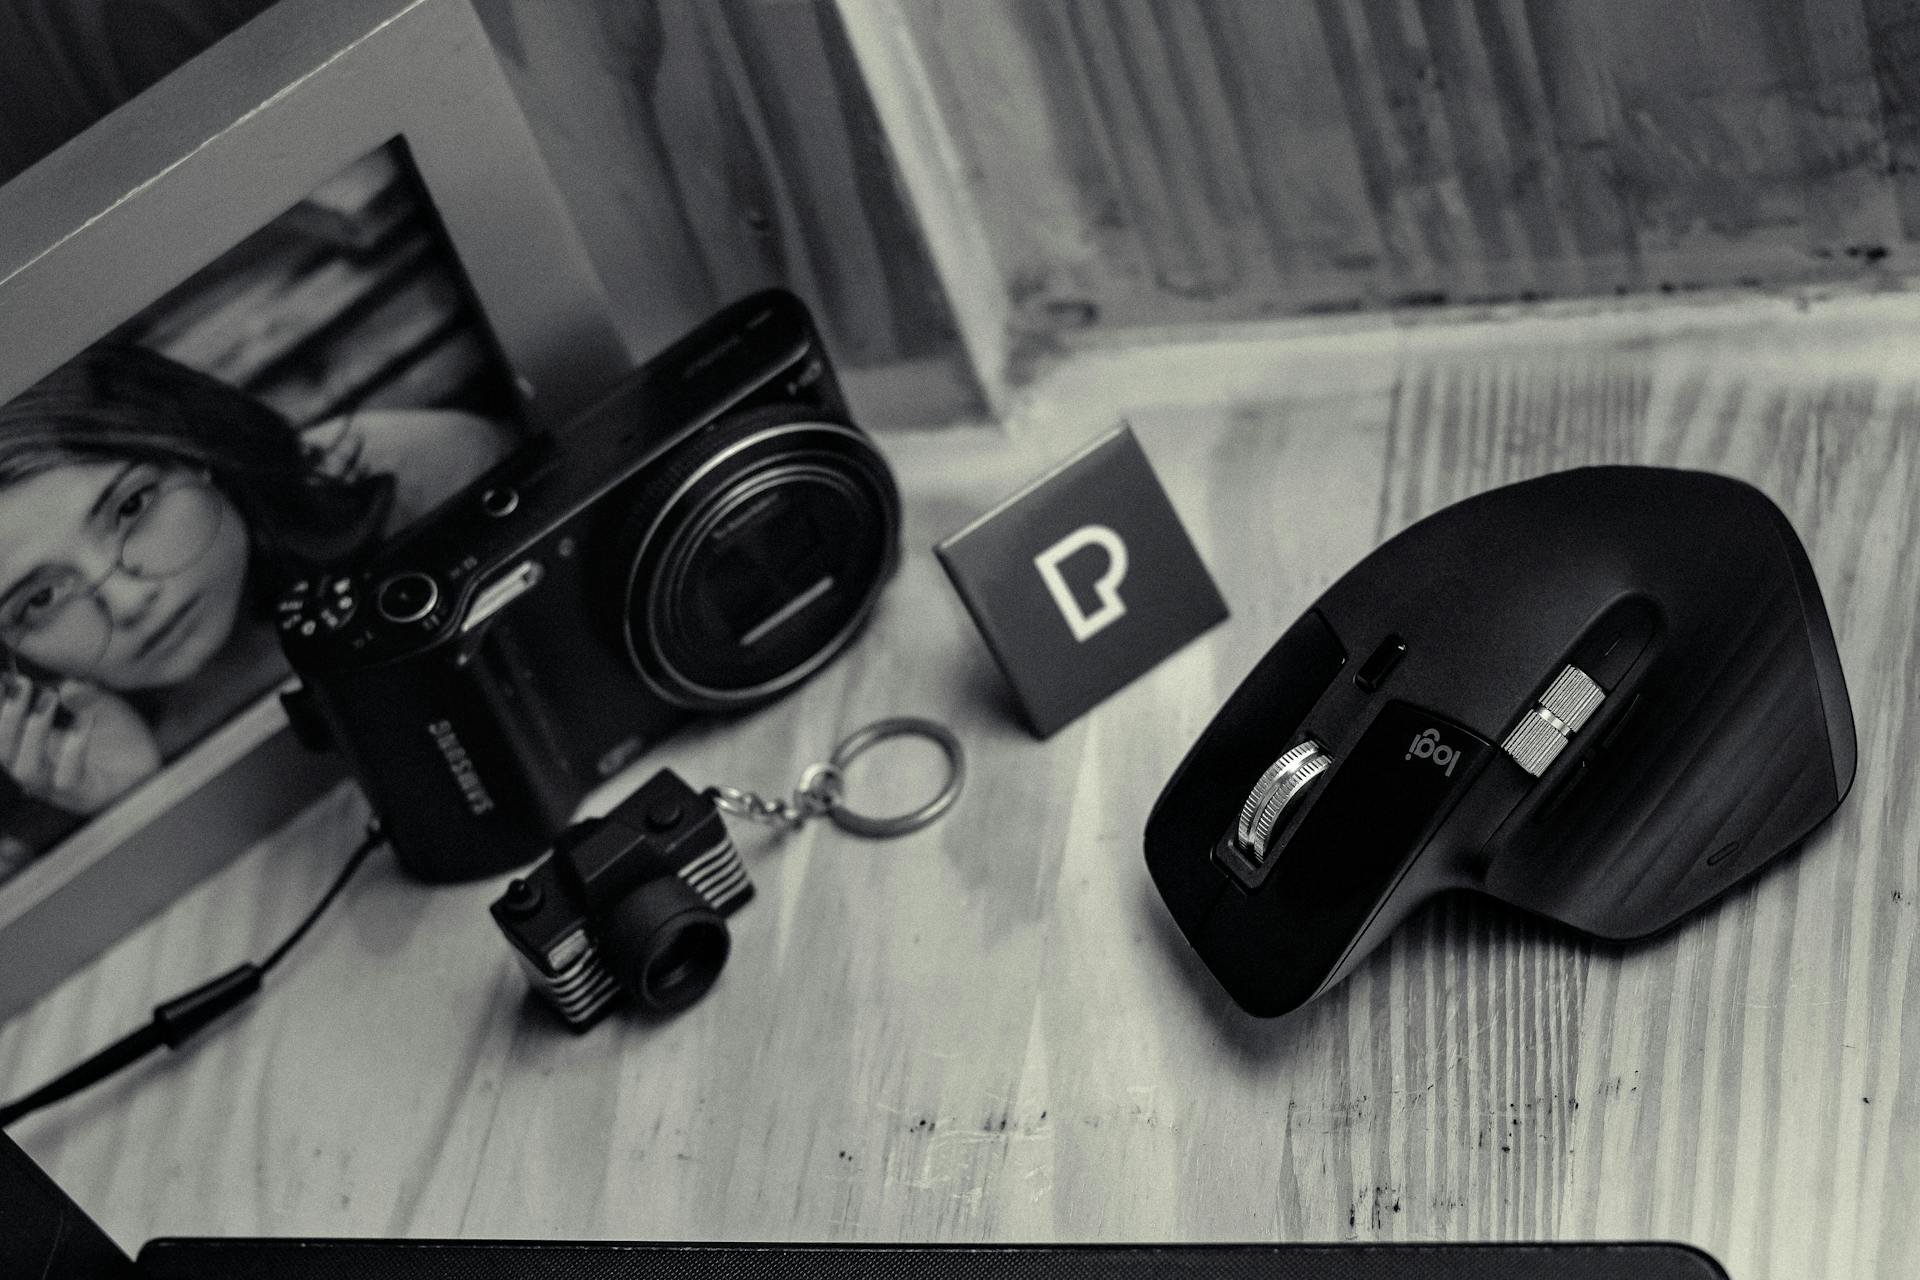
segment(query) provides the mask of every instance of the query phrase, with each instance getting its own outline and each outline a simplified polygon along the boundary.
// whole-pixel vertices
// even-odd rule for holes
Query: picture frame
[[[634,327],[607,296],[558,194],[470,0],[284,0],[118,109],[0,189],[0,405],[11,400],[294,207],[350,164],[397,141],[403,145],[517,395],[519,419],[532,431],[556,430],[636,361],[621,336]],[[270,692],[224,723],[0,886],[0,1018],[22,1008],[191,885],[263,836],[346,774],[339,761],[296,743],[277,697]]]

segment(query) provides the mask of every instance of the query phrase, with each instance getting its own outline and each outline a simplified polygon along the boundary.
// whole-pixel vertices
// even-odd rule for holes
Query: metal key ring
[[[885,739],[900,736],[921,736],[934,742],[945,754],[949,767],[949,778],[938,794],[918,808],[899,816],[873,817],[850,811],[843,802],[829,809],[827,815],[841,829],[855,835],[878,838],[903,835],[928,825],[947,811],[958,797],[964,781],[964,754],[959,740],[944,724],[916,717],[896,717],[880,720],[858,729],[836,746],[829,762],[843,772],[855,758]]]

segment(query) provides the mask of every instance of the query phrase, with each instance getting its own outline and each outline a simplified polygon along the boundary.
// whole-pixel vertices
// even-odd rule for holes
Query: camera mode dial
[[[311,637],[317,634],[336,632],[352,619],[358,608],[358,590],[351,578],[334,575],[321,575],[296,581],[279,600],[276,607],[278,627],[283,634]]]

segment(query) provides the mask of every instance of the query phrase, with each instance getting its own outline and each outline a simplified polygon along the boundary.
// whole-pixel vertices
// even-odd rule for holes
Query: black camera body
[[[731,305],[637,370],[566,428],[530,441],[352,573],[299,582],[278,602],[281,641],[303,687],[288,703],[297,728],[342,750],[379,814],[403,867],[432,882],[482,877],[531,861],[566,824],[580,798],[697,712],[741,711],[773,699],[823,666],[860,632],[898,558],[899,496],[886,462],[853,422],[806,308],[790,294],[770,290]]]
[[[655,1014],[675,1012],[700,999],[716,980],[731,947],[724,919],[752,898],[752,885],[713,799],[695,792],[672,771],[661,770],[604,818],[588,819],[568,827],[556,840],[552,852],[491,905],[492,915],[513,947],[535,991],[575,1030],[585,1030],[599,1020],[622,993]]]

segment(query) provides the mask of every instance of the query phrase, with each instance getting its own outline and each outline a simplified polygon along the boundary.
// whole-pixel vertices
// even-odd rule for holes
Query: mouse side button
[[[1653,602],[1636,594],[1616,603],[1591,627],[1570,658],[1571,662],[1582,669],[1595,683],[1608,692],[1615,690],[1650,644],[1660,627],[1660,616]]]

